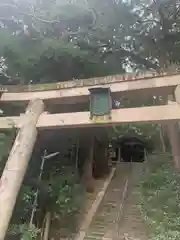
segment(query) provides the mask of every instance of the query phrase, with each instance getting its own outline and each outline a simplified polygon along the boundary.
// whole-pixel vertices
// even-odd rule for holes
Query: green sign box
[[[91,88],[90,90],[89,88],[90,94],[90,119],[93,119],[93,116],[103,116],[108,115],[110,120],[111,116],[109,115],[111,114],[112,104],[111,93],[110,88]]]

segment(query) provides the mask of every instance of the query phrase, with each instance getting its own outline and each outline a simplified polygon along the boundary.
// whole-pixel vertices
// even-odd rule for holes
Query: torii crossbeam
[[[86,84],[86,80],[77,80],[72,82],[61,83],[54,84],[53,88],[51,83],[50,87],[48,84],[42,85],[37,85],[27,86],[23,88],[23,92],[18,92],[18,87],[2,87],[2,94],[0,100],[0,102],[4,103],[13,102],[28,102],[31,100],[38,98],[47,101],[57,102],[63,104],[86,102],[89,100],[89,92],[88,90],[91,85]],[[118,97],[125,94],[137,96],[143,94],[148,95],[148,94],[152,95],[161,94],[165,95],[172,94],[176,86],[180,84],[180,75],[148,77],[137,79],[129,80],[127,81],[123,80],[121,75],[119,76],[111,76],[102,78],[96,79],[93,80],[96,82],[96,85],[92,85],[92,87],[110,87],[111,91],[113,97]],[[79,84],[75,85],[75,82],[79,82]],[[74,84],[75,87],[73,87],[73,82]],[[65,86],[65,88],[62,87]]]
[[[90,117],[90,112],[61,113],[59,114],[41,114],[37,122],[36,127],[40,129],[75,128],[108,127],[125,123],[166,123],[170,121],[176,121],[180,120],[180,104],[174,104],[172,105],[168,105],[147,107],[133,108],[128,108],[116,110],[112,110],[111,115],[111,120],[100,118],[95,121],[90,120],[89,115]],[[23,125],[25,120],[24,116],[19,117],[0,117],[0,129],[21,128]]]

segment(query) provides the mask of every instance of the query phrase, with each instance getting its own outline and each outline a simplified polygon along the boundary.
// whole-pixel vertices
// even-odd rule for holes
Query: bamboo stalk
[[[162,125],[160,125],[160,140],[163,153],[167,152],[166,151],[166,147],[165,145],[164,138],[162,129]]]
[[[32,211],[29,225],[31,226],[33,223],[34,217],[37,207],[37,203],[38,199],[39,189],[37,189],[35,195],[33,206],[34,206]],[[45,162],[45,158],[47,153],[47,152],[45,149],[44,154],[41,159],[42,159],[41,164],[39,178],[40,181],[43,173],[44,164]]]

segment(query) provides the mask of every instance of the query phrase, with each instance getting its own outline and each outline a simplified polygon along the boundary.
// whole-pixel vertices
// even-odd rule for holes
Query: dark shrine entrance
[[[113,159],[112,159],[113,161],[132,162],[143,162],[144,160],[145,153],[146,149],[146,142],[139,138],[138,136],[134,135],[126,135],[122,137],[113,142],[113,146],[115,151],[115,155]]]

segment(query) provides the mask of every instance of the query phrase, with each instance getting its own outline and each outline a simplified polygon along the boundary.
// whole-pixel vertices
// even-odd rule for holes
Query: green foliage
[[[149,175],[146,174],[140,184],[138,189],[140,193],[140,201],[139,205],[144,217],[148,224],[149,224],[152,236],[151,239],[154,240],[160,239],[161,240],[170,240],[168,239],[178,240],[180,237],[180,219],[179,215],[180,207],[179,203],[180,199],[180,187],[179,183],[180,179],[179,173],[175,171],[173,164],[173,160],[166,154],[164,155],[151,157],[149,160],[149,165],[151,166],[151,170]]]
[[[102,52],[89,47],[90,43],[86,45],[80,44],[81,40],[86,38],[82,32],[86,33],[91,29],[95,22],[95,12],[85,4],[67,4],[66,2],[54,1],[46,2],[48,1],[27,1],[20,0],[18,1],[6,1],[1,3],[0,6],[3,11],[0,10],[0,53],[1,59],[0,80],[2,84],[12,83],[17,84],[45,82],[53,82],[92,77],[124,72],[122,68],[121,62],[115,62],[109,66],[109,61],[105,62],[104,56],[102,59]],[[11,16],[16,16],[17,21]],[[23,28],[26,24],[26,29]]]
[[[22,225],[11,225],[11,226],[9,229],[8,235],[9,234],[12,236],[20,235],[18,236],[20,236],[22,240],[37,240],[37,238],[40,232],[39,228],[38,230],[34,225],[29,226],[29,225],[24,224]]]
[[[11,78],[20,79],[21,83],[26,82],[27,84],[31,80],[33,80],[33,83],[41,82],[65,80],[70,80],[74,77],[79,77],[79,74],[82,74],[80,68],[86,63],[91,62],[87,60],[88,54],[86,51],[81,51],[78,47],[76,48],[70,43],[63,43],[62,41],[51,38],[40,39],[34,40],[29,39],[25,39],[20,36],[11,36],[11,32],[9,38],[4,38],[4,43],[1,37],[1,54],[5,60],[4,64],[8,65],[7,75],[13,77]],[[66,66],[69,67],[69,71],[62,73],[62,69]],[[2,37],[5,33],[4,29],[0,31]]]
[[[68,169],[67,173],[66,171],[60,176],[58,176],[52,179],[51,188],[52,198],[55,199],[55,203],[53,205],[53,210],[55,213],[55,217],[62,218],[69,216],[73,216],[79,212],[83,204],[85,195],[85,190],[79,182],[78,184],[78,179],[76,175],[72,171],[72,169]]]
[[[101,0],[97,1],[93,1],[98,17],[97,18],[96,38],[100,39],[101,43],[107,43],[107,38],[109,42],[107,49],[107,54],[112,52],[117,56],[123,58],[125,62],[133,68],[138,69],[153,69],[157,70],[162,69],[167,69],[172,62],[179,63],[179,58],[177,52],[179,48],[179,20],[180,16],[179,9],[179,1],[166,0],[168,1],[161,0],[157,1],[138,0],[134,1],[116,1]]]
[[[14,130],[10,130],[5,132],[1,132],[0,135],[0,177],[2,172],[2,171],[5,164],[7,160],[9,152],[11,151],[11,148],[16,135],[16,129],[12,129]]]
[[[113,127],[114,132],[119,136],[121,136],[127,134],[135,134],[139,136],[141,136],[148,139],[153,139],[154,136],[158,136],[156,135],[159,134],[159,129],[160,129],[159,125],[155,124],[149,124],[151,125],[143,124],[139,125],[135,124],[122,124],[122,125],[117,127]]]
[[[37,239],[37,235],[39,235],[39,228],[41,228],[43,220],[47,212],[50,211],[52,216],[52,220],[56,222],[58,229],[59,227],[58,223],[69,217],[68,225],[70,226],[77,223],[76,217],[81,210],[85,199],[85,190],[81,184],[74,165],[70,159],[64,158],[60,160],[55,159],[51,159],[50,162],[45,162],[45,167],[43,171],[42,181],[38,179],[40,168],[40,155],[32,157],[36,157],[36,161],[31,161],[29,167],[31,171],[27,175],[19,193],[13,214],[8,234],[11,236],[14,235],[22,237],[25,240],[30,240]],[[0,134],[0,172],[1,175],[14,139],[16,131],[13,128],[13,130],[6,132]],[[31,216],[34,205],[35,194],[38,189],[39,193],[38,196],[37,209],[34,217],[33,226],[29,226]]]
[[[76,78],[99,76],[124,72],[122,65],[138,70],[151,70],[160,71],[161,69],[170,71],[171,66],[175,72],[179,62],[180,31],[179,24],[180,13],[178,1],[164,0],[150,2],[146,0],[126,1],[91,0],[87,1],[78,1],[71,4],[64,1],[46,1],[2,0],[0,6],[0,52],[4,60],[4,64],[0,79],[2,83],[7,83],[8,80],[14,83],[27,83],[31,80],[38,82],[46,82],[66,80],[70,80]]]
[[[21,225],[22,239],[25,240],[36,240],[40,231],[40,230],[35,227],[34,225],[30,226],[23,225],[22,227]]]
[[[16,203],[15,209],[13,215],[11,222],[11,226],[15,225],[18,230],[19,231],[15,230],[16,236],[23,233],[23,239],[32,239],[36,238],[27,238],[38,232],[34,229],[28,228],[24,228],[24,224],[26,227],[30,221],[31,214],[34,207],[34,203],[35,193],[38,188],[38,199],[36,212],[35,217],[33,222],[39,222],[40,226],[42,226],[42,222],[47,212],[50,212],[52,217],[52,221],[59,229],[59,223],[61,227],[64,220],[68,218],[69,230],[71,230],[71,227],[77,224],[76,217],[81,211],[85,198],[85,190],[80,183],[78,177],[75,173],[74,166],[73,168],[70,164],[69,167],[66,160],[66,166],[63,166],[63,163],[55,166],[51,158],[51,164],[55,168],[50,170],[47,168],[45,168],[43,174],[43,179],[40,181],[34,178],[29,183],[25,181],[22,187]],[[11,236],[13,231],[10,231]]]
[[[114,126],[110,129],[107,130],[108,132],[109,137],[114,139],[126,135],[136,135],[141,139],[146,142],[147,142],[148,146],[147,146],[149,150],[153,148],[157,148],[157,141],[159,146],[161,141],[160,138],[160,131],[162,134],[162,126],[158,124],[135,124],[131,123],[129,124],[122,124],[118,126]],[[118,108],[130,108],[152,106],[161,105],[165,104],[164,99],[160,96],[157,97],[155,96],[151,97],[148,97],[142,100],[143,99],[129,99],[126,97],[121,97],[119,101],[116,102],[117,109]]]
[[[12,221],[13,225],[14,223],[18,224],[19,222],[20,226],[22,223],[28,223],[30,220],[31,213],[34,206],[33,205],[34,200],[35,196],[35,190],[37,189],[34,189],[30,186],[23,184],[22,186],[19,194],[17,200],[13,214]]]
[[[4,38],[4,44],[3,42],[3,38],[0,39],[1,45],[0,47],[1,55],[5,59],[3,64],[7,66],[6,75],[2,76],[2,83],[5,83],[5,79],[9,78],[14,80],[14,84],[19,83],[29,83],[32,79],[32,83],[47,82],[52,82],[70,80],[74,78],[83,78],[107,75],[109,73],[116,73],[117,69],[112,71],[103,61],[98,55],[93,56],[91,53],[86,50],[81,50],[79,46],[75,46],[71,43],[66,42],[66,43],[61,40],[46,37],[45,39],[36,39],[38,40],[25,39],[20,36],[9,36],[9,38]],[[0,29],[0,36],[3,36],[5,31]],[[122,71],[122,68],[117,71]]]

